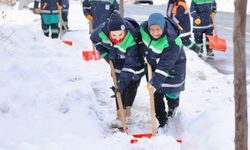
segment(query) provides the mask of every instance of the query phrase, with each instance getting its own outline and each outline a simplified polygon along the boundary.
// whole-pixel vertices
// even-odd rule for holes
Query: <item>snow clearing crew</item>
[[[92,33],[90,38],[95,45],[96,49],[100,52],[101,57],[105,59],[107,62],[111,61],[114,65],[115,71],[117,78],[118,88],[113,90],[116,92],[119,91],[121,94],[123,106],[125,110],[127,116],[130,116],[130,109],[133,104],[141,78],[144,73],[144,68],[143,59],[140,53],[140,46],[137,41],[140,35],[139,32],[139,24],[134,20],[130,18],[122,18],[119,13],[112,13],[109,20],[98,26]],[[117,126],[122,128],[121,123],[112,123],[112,128]],[[119,112],[118,113],[116,122],[121,120]],[[116,100],[116,105],[119,110],[116,98]]]

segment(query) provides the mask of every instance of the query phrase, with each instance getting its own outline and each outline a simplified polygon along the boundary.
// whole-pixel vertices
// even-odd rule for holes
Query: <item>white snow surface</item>
[[[108,127],[116,115],[114,99],[109,97],[114,93],[108,88],[112,86],[109,65],[103,60],[85,62],[82,57],[82,50],[91,50],[92,46],[89,37],[87,20],[83,18],[81,6],[78,1],[73,1],[70,8],[69,24],[73,31],[66,33],[63,39],[73,41],[73,46],[68,46],[58,39],[53,40],[44,36],[41,30],[40,17],[27,10],[10,9],[6,11],[7,17],[0,20],[0,100],[0,150],[81,150],[85,149],[104,150],[161,150],[166,149],[177,150],[181,149],[188,150],[234,150],[234,116],[233,75],[223,75],[198,57],[192,52],[186,49],[187,62],[186,90],[182,92],[178,116],[170,122],[170,130],[149,139],[145,138],[141,139],[135,144],[129,144],[133,133],[151,133],[149,99],[145,78],[143,77],[132,111],[132,115],[129,119],[129,135],[119,132],[115,132]],[[182,139],[183,143],[177,143],[175,139]]]

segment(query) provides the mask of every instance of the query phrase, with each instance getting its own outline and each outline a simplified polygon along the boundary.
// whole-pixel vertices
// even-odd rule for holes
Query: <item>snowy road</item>
[[[233,74],[233,44],[232,40],[233,32],[233,21],[234,17],[233,13],[218,12],[216,16],[216,20],[218,28],[218,32],[219,36],[226,39],[228,46],[227,52],[225,52],[215,51],[215,59],[206,59],[206,57],[203,58],[204,60],[214,67],[220,72],[227,74]],[[147,19],[148,15],[154,12],[158,12],[164,14],[165,16],[166,6],[164,5],[151,5],[153,6],[147,5],[126,5],[125,8],[125,16],[128,16],[137,19],[139,22]],[[250,51],[247,50],[250,48],[250,17],[248,14],[247,19],[246,40],[246,46],[247,64],[250,64]],[[250,75],[250,65],[247,65],[247,70],[249,70],[247,74]],[[147,9],[146,11],[144,10]]]

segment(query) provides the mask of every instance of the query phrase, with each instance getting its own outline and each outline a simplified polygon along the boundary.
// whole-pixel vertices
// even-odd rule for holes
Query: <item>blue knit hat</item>
[[[163,15],[159,13],[154,13],[150,15],[148,19],[148,29],[149,29],[151,25],[157,25],[161,26],[161,27],[163,31],[166,25],[165,20],[165,19]]]

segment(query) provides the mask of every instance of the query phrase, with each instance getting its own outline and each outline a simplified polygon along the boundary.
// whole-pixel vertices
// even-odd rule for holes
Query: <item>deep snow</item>
[[[233,87],[233,75],[223,75],[199,58],[192,52],[186,49],[187,59],[187,70],[186,89],[181,95],[181,100],[177,125],[180,133],[167,133],[148,139],[142,139],[136,144],[131,145],[129,141],[132,137],[122,133],[113,133],[109,126],[110,121],[115,118],[115,106],[114,99],[110,98],[112,92],[109,88],[112,84],[109,67],[103,60],[87,62],[82,59],[81,50],[91,50],[92,45],[89,39],[87,20],[83,18],[80,1],[72,1],[70,12],[70,27],[74,31],[66,33],[63,39],[74,41],[72,47],[66,45],[59,40],[52,40],[43,36],[40,26],[40,17],[27,10],[19,11],[15,9],[6,10],[7,17],[0,22],[0,39],[1,43],[0,52],[0,150],[72,150],[93,149],[97,150],[138,149],[156,150],[169,149],[176,150],[180,149],[191,150],[234,150],[234,110]],[[145,79],[143,77],[132,111],[129,129],[130,134],[150,132],[150,122],[149,99]],[[176,142],[175,138],[180,138],[184,141],[182,145]]]

